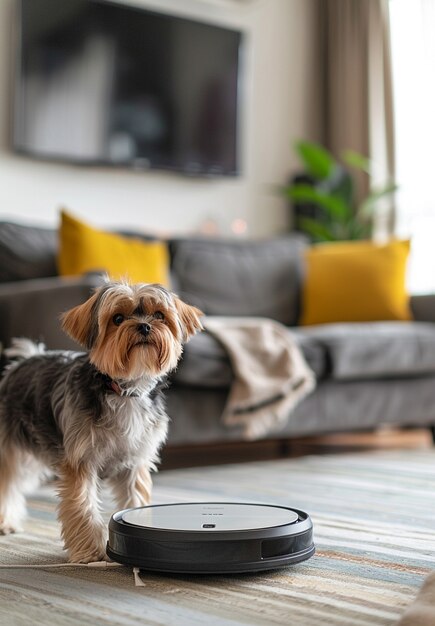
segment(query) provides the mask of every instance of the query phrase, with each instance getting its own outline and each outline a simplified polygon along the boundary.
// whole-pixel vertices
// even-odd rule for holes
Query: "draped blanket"
[[[281,324],[270,319],[258,318],[219,317],[211,316],[203,320],[204,329],[214,336],[224,347],[232,364],[234,378],[222,420],[226,425],[242,427],[244,435],[247,439],[255,439],[263,436],[272,430],[284,426],[296,405],[315,388],[315,377],[289,330]]]

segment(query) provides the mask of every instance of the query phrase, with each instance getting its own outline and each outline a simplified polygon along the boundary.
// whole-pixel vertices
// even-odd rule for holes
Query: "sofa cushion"
[[[326,350],[322,343],[317,341],[316,339],[303,332],[303,329],[294,327],[289,330],[303,354],[308,364],[314,372],[317,380],[323,379],[328,373],[328,355]]]
[[[330,376],[336,380],[357,380],[381,378],[405,377],[435,373],[435,324],[420,322],[396,322],[391,322],[329,324],[303,328],[302,332],[325,348],[329,362]]]
[[[206,332],[202,332],[194,336],[184,347],[183,356],[176,371],[172,376],[172,380],[178,384],[198,387],[219,388],[225,388],[230,385],[233,377],[230,363],[225,350],[221,344],[211,335]]]
[[[9,222],[0,222],[0,282],[8,282],[53,276],[57,275],[56,258],[58,242],[57,232],[53,229],[36,227]]]
[[[214,337],[206,332],[202,332],[191,339],[185,346],[182,360],[172,378],[173,382],[182,385],[211,388],[227,388],[231,384],[233,377],[230,361],[224,348]],[[325,350],[320,343],[296,329],[290,329],[292,334],[303,353],[309,365],[313,370],[317,378],[323,378],[326,367]]]
[[[301,283],[302,257],[305,239],[296,235],[267,240],[251,241],[212,239],[183,239],[172,241],[171,246],[173,259],[172,270],[181,297],[210,315],[256,316],[268,317],[288,325],[295,325],[299,312],[299,296]]]

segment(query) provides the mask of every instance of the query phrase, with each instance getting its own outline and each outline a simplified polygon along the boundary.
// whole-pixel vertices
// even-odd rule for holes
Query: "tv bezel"
[[[19,121],[17,113],[18,99],[23,98],[22,79],[22,62],[23,44],[22,25],[23,3],[29,0],[15,0],[13,23],[12,31],[15,48],[12,58],[12,85],[11,110],[12,125],[11,146],[14,153],[42,162],[87,167],[114,169],[143,172],[147,171],[172,173],[191,178],[233,178],[242,175],[241,158],[241,115],[243,92],[242,84],[244,71],[243,62],[245,43],[245,34],[241,28],[233,28],[217,22],[194,18],[171,12],[160,11],[128,3],[122,3],[115,0],[85,0],[90,3],[112,5],[129,10],[207,25],[236,33],[239,37],[239,43],[237,57],[237,70],[235,136],[235,168],[216,172],[203,170],[195,171],[186,167],[171,165],[154,164],[149,160],[143,157],[129,162],[117,162],[101,159],[76,158],[62,154],[56,154],[42,153],[21,145],[19,139]]]

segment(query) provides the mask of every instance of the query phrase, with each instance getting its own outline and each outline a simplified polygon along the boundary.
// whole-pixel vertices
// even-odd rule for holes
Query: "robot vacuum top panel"
[[[122,521],[128,524],[141,527],[177,531],[236,531],[265,529],[292,524],[298,522],[298,514],[293,510],[283,507],[267,505],[249,504],[212,503],[199,503],[164,505],[128,510],[122,513]]]

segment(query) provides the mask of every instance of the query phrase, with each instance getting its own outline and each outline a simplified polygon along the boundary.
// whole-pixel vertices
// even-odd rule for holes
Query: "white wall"
[[[165,233],[182,233],[197,229],[204,220],[211,218],[218,222],[223,232],[229,232],[231,221],[240,216],[248,222],[250,236],[274,234],[287,228],[288,218],[285,202],[273,192],[273,186],[284,182],[296,165],[290,145],[296,138],[316,137],[317,125],[313,72],[314,0],[136,0],[136,4],[168,11],[243,29],[246,34],[245,89],[241,120],[243,174],[239,177],[214,180],[189,179],[173,174],[82,167],[38,162],[12,154],[8,146],[10,132],[11,36],[11,18],[14,0],[0,0],[0,219],[11,218],[15,220],[57,224],[59,206],[67,206],[76,214],[102,226],[132,226]]]

